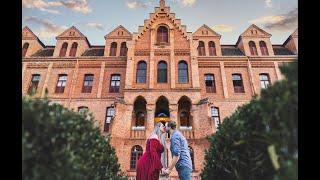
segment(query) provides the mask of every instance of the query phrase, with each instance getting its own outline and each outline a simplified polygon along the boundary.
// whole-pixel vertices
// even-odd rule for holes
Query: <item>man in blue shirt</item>
[[[164,174],[165,173],[169,175],[171,172],[174,166],[175,166],[178,172],[180,180],[191,180],[192,164],[190,153],[188,146],[188,143],[186,139],[181,133],[180,131],[176,130],[176,124],[174,121],[170,121],[167,125],[167,132],[168,130],[171,136],[170,145],[170,149],[173,157],[171,165],[169,165],[167,169],[164,170]]]

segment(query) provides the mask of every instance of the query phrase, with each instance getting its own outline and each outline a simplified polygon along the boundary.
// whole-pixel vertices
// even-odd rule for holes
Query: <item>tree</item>
[[[260,97],[255,96],[249,103],[238,108],[231,116],[226,118],[215,134],[209,137],[210,144],[210,148],[206,151],[204,168],[201,174],[202,179],[218,179],[225,180],[232,179],[244,180],[267,179],[298,179],[298,84],[298,63],[296,61],[280,67],[281,72],[285,75],[286,79],[277,82],[270,87],[262,91]]]
[[[46,99],[42,100],[33,98],[25,97],[22,100],[22,171],[23,179],[41,180],[44,179],[52,180],[63,179],[124,179],[123,174],[120,170],[120,166],[113,147],[109,143],[110,137],[104,138],[101,134],[99,129],[93,125],[94,117],[90,114],[80,114],[67,109],[58,104],[51,104],[50,100]]]

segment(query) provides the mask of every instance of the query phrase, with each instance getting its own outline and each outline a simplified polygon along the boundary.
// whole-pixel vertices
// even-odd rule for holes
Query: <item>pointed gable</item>
[[[243,37],[271,37],[271,34],[268,33],[254,24],[253,24],[243,32],[240,36]]]
[[[132,36],[132,34],[125,28],[121,25],[119,26],[105,36],[105,40],[107,38],[131,38]]]
[[[39,38],[28,28],[30,27],[25,26],[22,30],[22,39],[25,40],[36,40]]]
[[[207,37],[209,36],[213,37],[211,36],[221,37],[221,35],[216,32],[212,29],[206,25],[205,24],[202,26],[197,30],[193,33],[193,36]]]
[[[64,38],[62,39],[69,38],[67,39],[74,38],[85,38],[87,37],[83,35],[76,27],[72,26],[72,27],[66,30],[56,37],[56,39],[59,39]]]

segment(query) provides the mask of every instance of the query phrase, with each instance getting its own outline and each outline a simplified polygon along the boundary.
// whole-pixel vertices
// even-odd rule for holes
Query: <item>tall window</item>
[[[269,55],[267,47],[265,42],[264,41],[260,41],[259,44],[261,51],[262,55]]]
[[[203,41],[199,41],[199,44],[197,50],[198,48],[198,56],[205,56],[205,45]]]
[[[109,90],[110,93],[115,93],[119,92],[120,88],[120,75],[111,75],[111,78]]]
[[[210,41],[209,44],[209,56],[216,56],[216,50],[215,43],[212,41]]]
[[[29,46],[29,43],[24,43],[22,50],[22,57],[25,57],[26,54]]]
[[[64,93],[65,85],[66,87],[67,75],[65,74],[61,74],[58,76],[58,80],[56,86],[55,93]]]
[[[214,75],[210,74],[206,74],[205,77],[206,92],[209,93],[216,93],[216,89]]]
[[[116,56],[117,48],[117,43],[116,42],[112,42],[111,44],[109,56]]]
[[[195,170],[194,159],[194,152],[192,147],[190,146],[188,146],[190,154],[190,155],[192,162],[192,169]]]
[[[122,42],[121,45],[120,52],[120,56],[127,56],[127,51],[128,49],[126,45],[126,42]]]
[[[264,89],[265,89],[269,86],[270,82],[269,75],[267,74],[261,74],[259,75],[260,77],[261,88]]]
[[[28,94],[30,94],[35,93],[38,87],[38,86],[40,79],[40,75],[38,74],[33,74],[31,80],[28,90]]]
[[[163,61],[161,61],[158,63],[158,67],[157,78],[158,83],[166,83],[167,81],[167,63]]]
[[[164,26],[160,26],[157,31],[157,43],[166,43],[170,42],[168,40],[168,29]]]
[[[81,114],[83,114],[89,110],[88,107],[84,106],[80,106],[82,107],[78,107],[78,112]]]
[[[147,103],[145,99],[141,96],[138,96],[134,103],[134,111],[133,115],[136,116],[132,118],[135,120],[135,123],[132,123],[137,127],[144,127],[145,125],[147,113],[146,106]]]
[[[94,76],[93,74],[85,74],[84,79],[84,81],[82,89],[82,93],[91,93],[92,88],[93,84],[93,80]]]
[[[219,108],[215,107],[211,107],[211,116],[213,121],[214,121],[216,129],[217,129],[220,124],[221,124],[219,112]]]
[[[142,61],[141,60],[138,64],[137,69],[136,82],[139,83],[146,83],[147,70],[147,66],[146,62]]]
[[[254,56],[258,55],[257,49],[255,43],[252,41],[250,41],[249,44],[250,52],[252,56]]]
[[[236,93],[244,93],[244,88],[241,74],[233,74],[232,77],[234,89],[235,94]]]
[[[70,54],[69,52],[69,56],[73,57],[77,56],[76,55],[78,44],[77,42],[74,42],[71,47]]]
[[[191,102],[189,98],[185,96],[182,96],[178,102],[178,110],[180,125],[180,127],[192,127],[192,118],[190,113],[191,109]]]
[[[188,83],[188,66],[186,62],[184,61],[180,61],[178,65],[178,82],[181,83]]]
[[[60,50],[59,57],[65,57],[66,55],[68,44],[69,43],[64,42],[62,45],[61,49]]]
[[[130,168],[132,170],[136,170],[138,160],[139,160],[143,153],[142,147],[138,145],[134,146],[131,150]]]
[[[104,129],[105,132],[109,132],[110,126],[110,122],[111,124],[112,119],[114,116],[114,112],[115,112],[113,107],[107,107],[106,111],[106,115]]]

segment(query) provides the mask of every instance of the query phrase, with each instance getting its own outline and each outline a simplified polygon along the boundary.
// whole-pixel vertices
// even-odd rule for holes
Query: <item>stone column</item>
[[[149,65],[149,88],[152,89],[154,88],[154,81],[155,83],[154,76],[154,41],[155,33],[155,29],[150,29],[151,33],[151,48],[150,52]]]
[[[224,94],[224,98],[228,98],[229,97],[228,95],[228,91],[227,84],[226,75],[224,67],[224,62],[221,61],[220,64],[220,68],[222,80],[223,90]]]
[[[248,60],[247,58],[248,62],[247,60],[248,66],[249,78],[252,94],[253,95],[255,95],[257,91],[254,83],[253,75],[252,68],[249,58],[247,56]]]
[[[195,47],[195,43],[198,43],[191,40],[193,39],[191,39],[189,40],[190,44],[190,48],[191,54],[190,56],[191,60],[190,59],[191,65],[190,64],[191,70],[190,68],[191,73],[192,87],[195,88],[200,88],[199,75],[198,60],[196,56],[196,48],[193,47]]]
[[[127,57],[127,61],[126,74],[125,85],[125,89],[133,88],[132,87],[134,76],[134,70],[135,66],[134,61],[134,39],[133,41],[129,41],[127,44],[128,48]]]
[[[74,71],[73,70],[73,75],[71,83],[71,86],[69,91],[69,95],[68,95],[69,97],[68,108],[70,108],[70,105],[72,97],[74,93],[77,79],[78,75],[79,64],[78,59],[77,59]]]
[[[155,108],[155,104],[147,104],[147,108],[146,106],[147,111],[147,115],[146,130],[146,139],[149,136],[152,131],[154,127],[154,118]]]
[[[170,50],[171,48],[170,57],[170,78],[171,88],[174,89],[175,87],[176,80],[175,79],[176,75],[175,70],[176,65],[174,55],[174,29],[171,29],[170,32],[170,42],[171,46]]]
[[[100,74],[99,81],[98,89],[97,98],[101,98],[102,92],[102,88],[104,77],[105,68],[105,64],[106,64],[104,60],[101,64]]]
[[[47,86],[50,76],[51,70],[52,70],[53,62],[50,62],[49,66],[48,67],[46,77],[43,88],[42,89],[41,98],[44,98],[45,97],[45,93]]]

